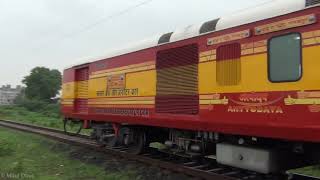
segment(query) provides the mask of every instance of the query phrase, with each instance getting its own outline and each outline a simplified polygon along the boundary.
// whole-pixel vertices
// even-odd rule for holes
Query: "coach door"
[[[75,75],[76,85],[76,90],[75,88],[76,93],[75,108],[74,107],[75,113],[87,113],[88,111],[88,88],[89,72],[89,68],[87,67],[83,67],[85,68],[76,69]]]
[[[190,115],[194,115],[198,114],[199,108],[198,81],[198,46],[195,44],[185,46],[161,51],[160,50],[157,54],[156,66],[157,72],[156,111],[158,113],[183,114]]]

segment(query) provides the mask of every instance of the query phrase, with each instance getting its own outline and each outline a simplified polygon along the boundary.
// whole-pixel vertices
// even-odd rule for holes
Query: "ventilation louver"
[[[89,68],[87,67],[84,68],[76,69],[75,73],[75,77],[76,91],[75,93],[76,95],[74,111],[76,113],[87,113],[88,111],[88,88],[89,72]]]
[[[214,19],[216,20],[212,20],[204,23],[201,27],[199,33],[201,34],[209,32],[214,31],[216,30],[216,26],[219,20],[220,19]]]
[[[162,44],[165,43],[170,42],[171,35],[174,33],[172,32],[164,34],[159,38],[158,44]]]
[[[220,46],[217,50],[217,55],[216,66],[217,64],[216,77],[217,83],[222,86],[234,86],[239,84],[241,79],[241,59],[240,61],[241,55],[241,45],[238,43],[233,43],[235,44],[231,44]]]
[[[185,46],[161,51],[157,52],[157,61],[156,65],[157,71],[157,79],[156,112],[159,113],[180,114],[193,115],[198,114],[199,108],[198,81],[198,63],[199,59],[198,54],[198,46],[195,44]]]
[[[316,5],[320,5],[320,0],[306,0],[306,7],[315,6]]]

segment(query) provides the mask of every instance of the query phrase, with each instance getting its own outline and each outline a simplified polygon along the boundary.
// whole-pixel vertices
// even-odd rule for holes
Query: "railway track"
[[[320,180],[320,178],[312,177],[299,174],[288,174],[276,176],[268,176],[235,168],[218,165],[215,161],[206,161],[202,163],[198,161],[193,161],[187,158],[177,157],[167,153],[162,153],[154,151],[151,151],[145,154],[139,155],[134,155],[126,152],[126,147],[118,147],[114,148],[110,147],[103,147],[87,136],[83,135],[71,136],[66,134],[62,131],[54,129],[42,127],[10,121],[4,120],[0,120],[0,126],[17,130],[36,134],[40,135],[63,142],[74,145],[82,146],[93,150],[106,153],[147,164],[165,169],[201,179],[222,180],[269,180],[278,179],[301,180]]]

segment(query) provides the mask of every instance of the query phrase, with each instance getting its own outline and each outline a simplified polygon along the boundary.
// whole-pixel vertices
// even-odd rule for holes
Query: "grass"
[[[54,128],[59,129],[63,129],[63,124],[62,119],[59,115],[55,115],[49,116],[46,114],[39,112],[32,112],[23,107],[15,106],[0,106],[0,119],[10,120],[37,125],[41,126]]]
[[[124,180],[131,179],[134,174],[133,172],[123,172],[111,173],[106,171],[103,167],[85,163],[79,160],[70,158],[70,152],[72,148],[56,151],[58,150],[52,151],[52,148],[56,147],[58,143],[54,141],[38,136],[21,132],[13,131],[1,128],[0,129],[0,179],[30,179],[53,180],[67,179],[91,180],[89,179]]]
[[[0,119],[15,121],[30,124],[46,127],[63,130],[63,120],[62,116],[58,113],[54,111],[48,112],[48,110],[45,111],[33,112],[23,107],[17,106],[0,106]],[[86,135],[90,135],[91,130],[83,129],[81,133]],[[79,126],[75,127],[76,128]]]
[[[311,167],[307,167],[291,171],[289,172],[300,173],[298,174],[303,174],[316,177],[320,177],[320,166],[309,166]]]

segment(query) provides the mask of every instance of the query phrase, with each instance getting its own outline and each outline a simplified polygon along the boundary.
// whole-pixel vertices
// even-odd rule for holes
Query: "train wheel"
[[[146,145],[146,133],[142,130],[140,129],[130,128],[125,127],[120,129],[120,135],[119,133],[120,139],[121,141],[124,146],[128,148],[127,152],[133,154],[140,154],[144,152]]]
[[[78,135],[81,131],[83,126],[83,122],[79,120],[75,120],[65,119],[64,122],[64,132],[69,135],[73,136]]]
[[[119,138],[114,134],[108,134],[104,135],[101,137],[100,138],[98,141],[98,143],[104,145],[108,147],[115,147],[119,145]]]

